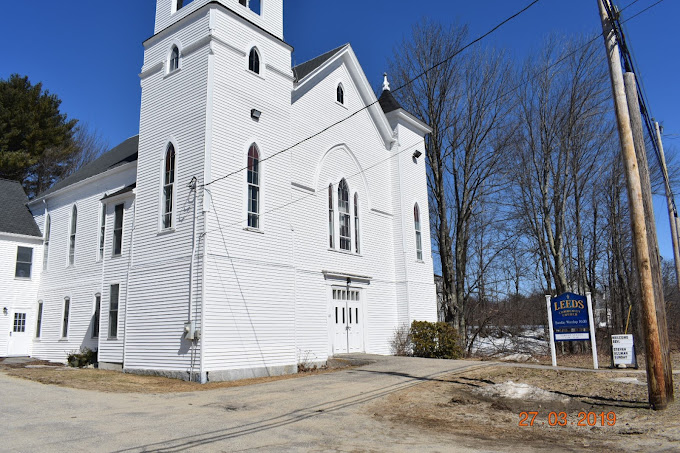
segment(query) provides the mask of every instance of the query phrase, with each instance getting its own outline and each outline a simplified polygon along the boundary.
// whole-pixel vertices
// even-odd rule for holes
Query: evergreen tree
[[[72,161],[80,154],[74,139],[77,121],[60,112],[61,99],[43,88],[41,83],[33,85],[26,76],[22,77],[15,73],[7,80],[0,80],[0,177],[21,181],[29,197],[33,197],[48,188],[64,174],[64,170],[72,166]]]

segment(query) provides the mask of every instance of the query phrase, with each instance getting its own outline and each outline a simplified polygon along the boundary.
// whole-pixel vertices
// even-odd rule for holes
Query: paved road
[[[379,421],[366,410],[372,402],[393,392],[444,375],[483,365],[478,362],[453,361],[371,356],[361,356],[376,361],[363,367],[326,374],[249,386],[201,392],[149,395],[131,394],[110,394],[49,386],[9,377],[0,372],[0,451],[122,451],[126,452],[151,451],[357,451],[505,451],[503,444],[483,446],[476,440],[434,435]]]

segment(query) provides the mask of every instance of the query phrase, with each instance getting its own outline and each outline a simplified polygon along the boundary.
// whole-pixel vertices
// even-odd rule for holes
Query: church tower
[[[289,159],[266,159],[289,145],[292,81],[291,46],[283,41],[283,0],[157,0],[155,35],[144,42],[144,63],[140,75],[142,89],[133,267],[131,274],[125,353],[125,368],[148,370],[148,350],[158,351],[156,359],[172,373],[189,373],[192,378],[205,380],[208,372],[238,368],[263,369],[272,366],[259,355],[249,358],[207,352],[207,345],[231,345],[232,319],[225,300],[235,304],[255,298],[253,294],[228,293],[239,285],[213,285],[235,272],[224,258],[247,260],[290,243],[291,232],[283,211],[274,222],[263,216],[267,207],[285,204],[290,194]],[[251,332],[240,332],[242,341],[260,341],[263,349],[270,347],[258,337],[260,321],[264,325],[271,320],[253,318]],[[270,313],[292,332],[295,326],[287,310]],[[288,352],[285,363],[295,363],[295,345],[276,344],[270,346]],[[193,340],[185,336],[183,327],[188,324],[197,335]],[[288,253],[280,253],[281,260],[272,266],[287,267]],[[258,173],[243,171],[256,160]],[[150,309],[164,317],[150,316]],[[277,286],[278,295],[288,289]],[[261,286],[260,293],[269,291]]]

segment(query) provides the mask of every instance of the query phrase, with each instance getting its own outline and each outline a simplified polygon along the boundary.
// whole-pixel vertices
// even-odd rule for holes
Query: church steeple
[[[193,12],[208,4],[213,3],[221,4],[228,9],[265,30],[283,41],[283,0],[157,0],[155,31],[156,34],[174,23],[179,21]]]
[[[383,91],[379,99],[379,102],[385,114],[395,110],[401,109],[402,107],[393,95],[390,88],[390,84],[387,77],[387,73],[384,73]]]

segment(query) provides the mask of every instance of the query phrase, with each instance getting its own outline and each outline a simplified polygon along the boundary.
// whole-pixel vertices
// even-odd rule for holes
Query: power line
[[[530,4],[498,24],[490,30],[469,43],[448,57],[422,72],[402,85],[394,89],[393,92],[397,92],[419,79],[431,71],[454,58],[461,53],[490,35],[507,23],[511,21],[525,12],[536,4],[542,0],[533,0]],[[348,116],[326,127],[320,131],[299,141],[294,144],[263,159],[259,162],[264,162],[288,151],[318,136],[355,116],[361,112],[380,102],[377,100],[369,104],[354,112]],[[215,179],[202,185],[205,187],[230,177],[249,168],[246,166]]]

